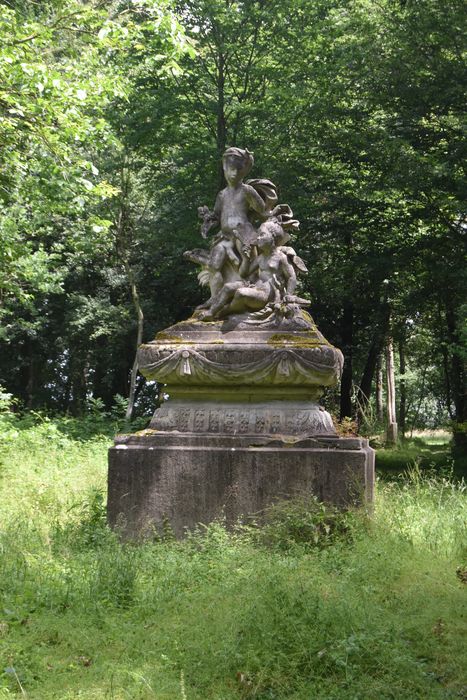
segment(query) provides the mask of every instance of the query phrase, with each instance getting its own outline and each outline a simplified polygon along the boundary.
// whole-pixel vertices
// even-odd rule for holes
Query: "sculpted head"
[[[250,171],[254,163],[253,154],[246,149],[232,147],[227,149],[223,155],[223,167],[226,180],[230,184],[236,184],[242,180]]]
[[[262,251],[270,250],[278,245],[280,245],[284,234],[282,227],[278,220],[276,218],[272,218],[261,224],[258,230],[258,236],[256,240],[256,244],[259,250]]]
[[[258,230],[258,236],[256,240],[256,244],[260,250],[264,250],[266,248],[272,248],[281,245],[284,238],[284,231],[279,220],[273,217],[262,223]]]

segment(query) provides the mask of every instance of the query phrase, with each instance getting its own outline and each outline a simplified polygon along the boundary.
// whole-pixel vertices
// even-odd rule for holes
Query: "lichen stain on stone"
[[[211,326],[216,326],[221,327],[223,321],[217,320],[210,321],[201,319],[193,316],[186,320],[188,321],[180,322],[180,324],[176,324],[172,327],[174,328],[178,325],[184,325],[187,323],[202,327]]]
[[[306,321],[312,326],[312,330],[316,330],[316,325],[311,315],[306,310],[302,309],[300,313],[301,317]]]
[[[324,345],[329,345],[329,343],[323,339],[318,338],[313,331],[309,331],[308,335],[300,334],[302,335],[297,335],[286,333],[277,333],[273,335],[268,339],[267,344],[275,347],[288,346],[308,348],[312,347],[316,347]]]
[[[172,335],[163,332],[159,332],[155,337],[155,342],[161,342],[168,345],[185,345],[189,346],[196,345],[194,341],[187,340],[181,337]]]
[[[155,339],[155,340],[162,341],[179,344],[183,342],[183,339],[178,336],[175,336],[170,334],[163,331],[161,331],[156,334]]]
[[[131,434],[127,434],[129,438],[130,437],[136,436],[141,437],[149,437],[154,434],[155,434],[161,431],[160,430],[151,428],[146,428]]]

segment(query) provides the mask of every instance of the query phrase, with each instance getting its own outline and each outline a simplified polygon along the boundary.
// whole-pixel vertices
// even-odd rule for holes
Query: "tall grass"
[[[466,560],[465,487],[444,476],[413,471],[397,481],[379,484],[375,513],[371,520],[358,513],[343,516],[304,501],[275,509],[266,528],[239,528],[231,534],[218,522],[178,542],[167,536],[138,545],[124,544],[106,527],[104,502],[107,439],[103,433],[81,440],[60,422],[37,419],[27,426],[2,418],[0,484],[0,698],[26,697],[41,700],[149,699],[166,700],[261,700],[462,698],[465,691],[466,628],[465,587],[461,580]]]

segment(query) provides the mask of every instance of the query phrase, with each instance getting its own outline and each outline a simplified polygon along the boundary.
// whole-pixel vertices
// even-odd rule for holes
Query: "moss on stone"
[[[299,336],[292,333],[277,333],[273,335],[268,339],[267,344],[274,347],[289,346],[308,348],[313,347],[317,347],[323,345],[330,345],[324,338],[317,337],[316,332],[311,330],[300,334]]]
[[[155,340],[162,341],[179,344],[184,342],[183,339],[178,336],[172,335],[164,331],[161,331],[156,334],[155,339]]]
[[[312,330],[316,330],[316,325],[310,313],[303,309],[302,308],[300,313],[302,317],[302,318],[310,324],[312,328]]]
[[[218,326],[222,324],[222,321],[218,320],[213,320],[211,321],[202,319],[195,317],[191,317],[184,322],[180,322],[180,324],[175,325],[179,325],[187,323],[193,324],[201,326],[216,325]]]

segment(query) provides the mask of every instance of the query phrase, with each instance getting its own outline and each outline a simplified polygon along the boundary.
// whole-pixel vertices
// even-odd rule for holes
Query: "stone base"
[[[341,506],[371,504],[374,496],[374,453],[365,439],[328,437],[310,438],[256,437],[235,435],[208,435],[147,430],[135,435],[118,436],[109,453],[108,519],[111,526],[117,526],[125,537],[137,537],[154,527],[159,528],[164,521],[169,521],[176,535],[180,537],[199,523],[207,524],[218,518],[225,518],[227,525],[233,525],[238,519],[253,515],[259,518],[264,508],[278,500],[304,494],[314,494],[319,500]]]

